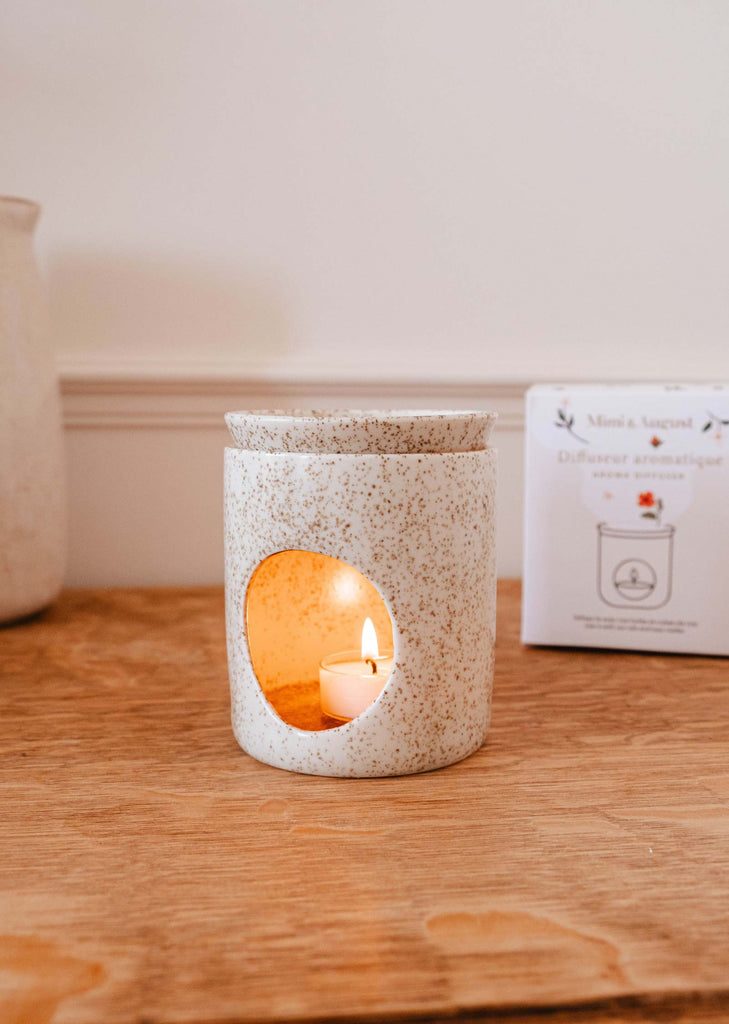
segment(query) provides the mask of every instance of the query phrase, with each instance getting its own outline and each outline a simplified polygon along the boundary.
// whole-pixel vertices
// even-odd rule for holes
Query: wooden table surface
[[[532,1021],[729,1021],[729,664],[722,659],[522,648],[518,639],[519,585],[505,582],[500,589],[498,658],[492,729],[484,749],[459,765],[427,775],[383,780],[341,780],[298,776],[258,764],[237,748],[230,729],[221,588],[71,591],[40,617],[0,631],[0,1016],[1,1024],[156,1024],[285,1020],[442,1019]]]

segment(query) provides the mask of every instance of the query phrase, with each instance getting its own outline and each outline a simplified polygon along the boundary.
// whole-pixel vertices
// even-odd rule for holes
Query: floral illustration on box
[[[701,427],[702,433],[706,433],[713,428],[715,437],[717,440],[721,440],[723,435],[723,427],[729,426],[729,419],[723,419],[718,416],[709,410],[707,410],[708,421]]]
[[[664,506],[662,499],[657,497],[650,491],[645,491],[638,494],[638,507],[646,510],[641,513],[642,518],[653,520],[657,526],[661,526],[661,518]]]
[[[634,507],[640,517],[651,522],[651,526],[626,525],[612,526],[605,522],[598,523],[598,558],[597,563],[598,593],[603,603],[620,608],[638,607],[655,609],[664,606],[670,599],[673,586],[673,551],[675,527],[661,522],[665,508],[664,501],[651,490],[638,492]]]
[[[566,429],[569,434],[581,443],[589,444],[589,441],[575,432],[574,428],[575,418],[573,414],[567,414],[562,407],[557,409],[557,418],[554,425],[560,428]]]

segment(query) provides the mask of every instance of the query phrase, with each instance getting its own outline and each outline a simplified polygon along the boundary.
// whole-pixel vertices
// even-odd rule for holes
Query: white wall
[[[187,482],[189,498],[211,452],[199,449],[201,465],[189,472],[178,459],[212,437],[181,440],[168,425],[153,443],[134,418],[148,416],[170,380],[184,381],[189,400],[207,402],[206,380],[239,381],[251,401],[263,402],[272,381],[315,396],[325,382],[332,402],[354,380],[387,385],[443,385],[426,393],[439,402],[479,384],[478,400],[491,401],[491,385],[548,378],[729,377],[729,4],[724,0],[375,0],[5,0],[0,7],[0,192],[31,196],[45,205],[37,247],[48,276],[58,353],[69,402],[97,402],[99,381],[114,387],[126,426],[72,426],[79,409],[70,409],[69,449],[74,537],[93,533],[88,494],[103,492],[109,533],[93,557],[72,549],[70,580],[89,582],[211,578],[214,563],[184,546],[152,568],[112,557],[121,536],[140,537],[132,518],[117,522],[118,496],[102,459],[120,444],[129,465],[167,439],[154,473]],[[518,571],[518,535],[509,533],[507,570]],[[125,491],[131,508],[145,492],[133,474]],[[149,382],[143,398],[124,389],[127,380]],[[505,522],[520,522],[517,487]],[[212,519],[199,527],[213,551]]]

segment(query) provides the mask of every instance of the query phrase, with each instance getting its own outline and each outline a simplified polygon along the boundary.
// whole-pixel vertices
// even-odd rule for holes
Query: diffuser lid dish
[[[289,452],[343,454],[414,454],[476,451],[486,448],[497,414],[480,410],[456,411],[399,410],[395,411],[364,410],[259,410],[228,412],[225,419],[236,446],[249,450],[273,453]]]

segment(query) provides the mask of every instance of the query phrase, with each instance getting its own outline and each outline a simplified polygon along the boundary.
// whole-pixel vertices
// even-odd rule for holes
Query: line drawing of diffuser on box
[[[618,528],[600,522],[597,527],[598,539],[597,583],[599,596],[603,602],[613,607],[643,610],[662,608],[670,599],[672,593],[674,526],[669,525],[654,529]]]

